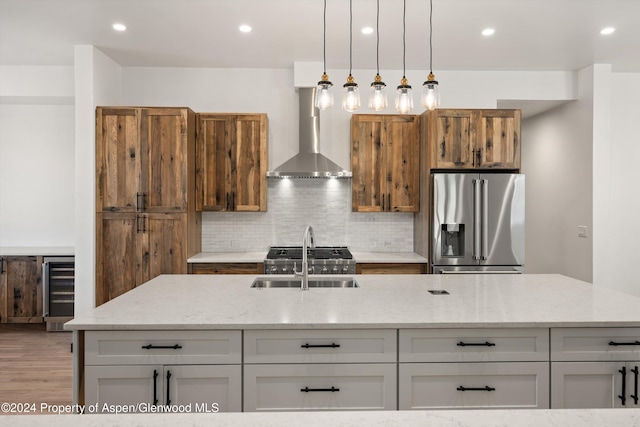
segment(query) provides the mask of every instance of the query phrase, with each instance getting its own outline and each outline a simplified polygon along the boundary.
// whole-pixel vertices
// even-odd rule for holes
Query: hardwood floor
[[[72,355],[70,351],[71,333],[67,332],[45,332],[45,324],[0,324],[0,402],[35,404],[39,410],[41,403],[54,404],[59,405],[72,403]]]

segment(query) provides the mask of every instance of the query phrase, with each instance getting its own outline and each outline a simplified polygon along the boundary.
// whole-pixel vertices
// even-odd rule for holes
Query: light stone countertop
[[[42,247],[36,246],[34,247],[28,246],[22,247],[0,247],[0,256],[74,256],[75,252],[75,247]]]
[[[415,427],[431,426],[444,427],[555,427],[640,426],[640,409],[569,409],[553,410],[537,409],[531,410],[519,409],[517,410],[471,410],[457,411],[445,410],[423,411],[362,411],[298,412],[190,414],[110,414],[76,415],[0,416],[0,425],[19,427],[41,426],[46,427],[101,427],[105,426],[136,427],[149,426],[153,427],[198,426],[234,427],[241,426],[282,427],[280,426],[331,427],[385,427],[392,426]]]
[[[640,326],[640,298],[559,275],[354,275],[361,287],[355,289],[329,288],[313,288],[304,292],[297,289],[251,289],[250,285],[256,276],[252,275],[162,275],[113,300],[77,317],[65,325],[66,330],[111,330],[267,329],[428,328],[539,327],[610,327]],[[432,295],[428,290],[447,290],[450,295]]]
[[[256,251],[252,252],[201,252],[188,259],[188,263],[236,263],[247,262],[256,263],[263,262],[267,255],[267,251]],[[412,252],[351,252],[355,260],[361,263],[427,263],[428,259]]]

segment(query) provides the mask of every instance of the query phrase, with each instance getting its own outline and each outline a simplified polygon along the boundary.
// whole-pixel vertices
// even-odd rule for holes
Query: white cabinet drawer
[[[396,330],[392,329],[378,330],[248,330],[244,332],[244,363],[366,363],[395,362],[397,358]]]
[[[353,364],[245,365],[244,376],[244,411],[284,411],[307,410],[396,410],[396,363],[389,364]]]
[[[467,362],[516,361],[549,361],[549,334],[548,329],[512,329],[401,329],[399,333],[399,362]]]
[[[143,364],[230,364],[241,363],[241,331],[86,331],[85,336],[85,364],[90,365],[107,365],[124,364],[128,365]]]
[[[605,361],[640,360],[640,328],[551,328],[551,361]]]
[[[495,408],[509,409],[514,408],[549,408],[549,364],[544,362],[514,363],[409,363],[399,365],[399,409],[418,409]]]

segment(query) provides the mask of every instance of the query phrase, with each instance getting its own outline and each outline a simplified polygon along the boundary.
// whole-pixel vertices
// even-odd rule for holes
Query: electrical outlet
[[[578,228],[578,237],[588,238],[588,227],[579,225]]]

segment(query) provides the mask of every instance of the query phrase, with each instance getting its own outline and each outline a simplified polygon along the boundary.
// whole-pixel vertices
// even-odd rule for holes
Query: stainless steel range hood
[[[267,172],[267,177],[292,178],[347,178],[352,176],[351,172],[344,169],[320,153],[320,144],[319,111],[315,106],[315,88],[299,88],[299,153],[275,169]]]

